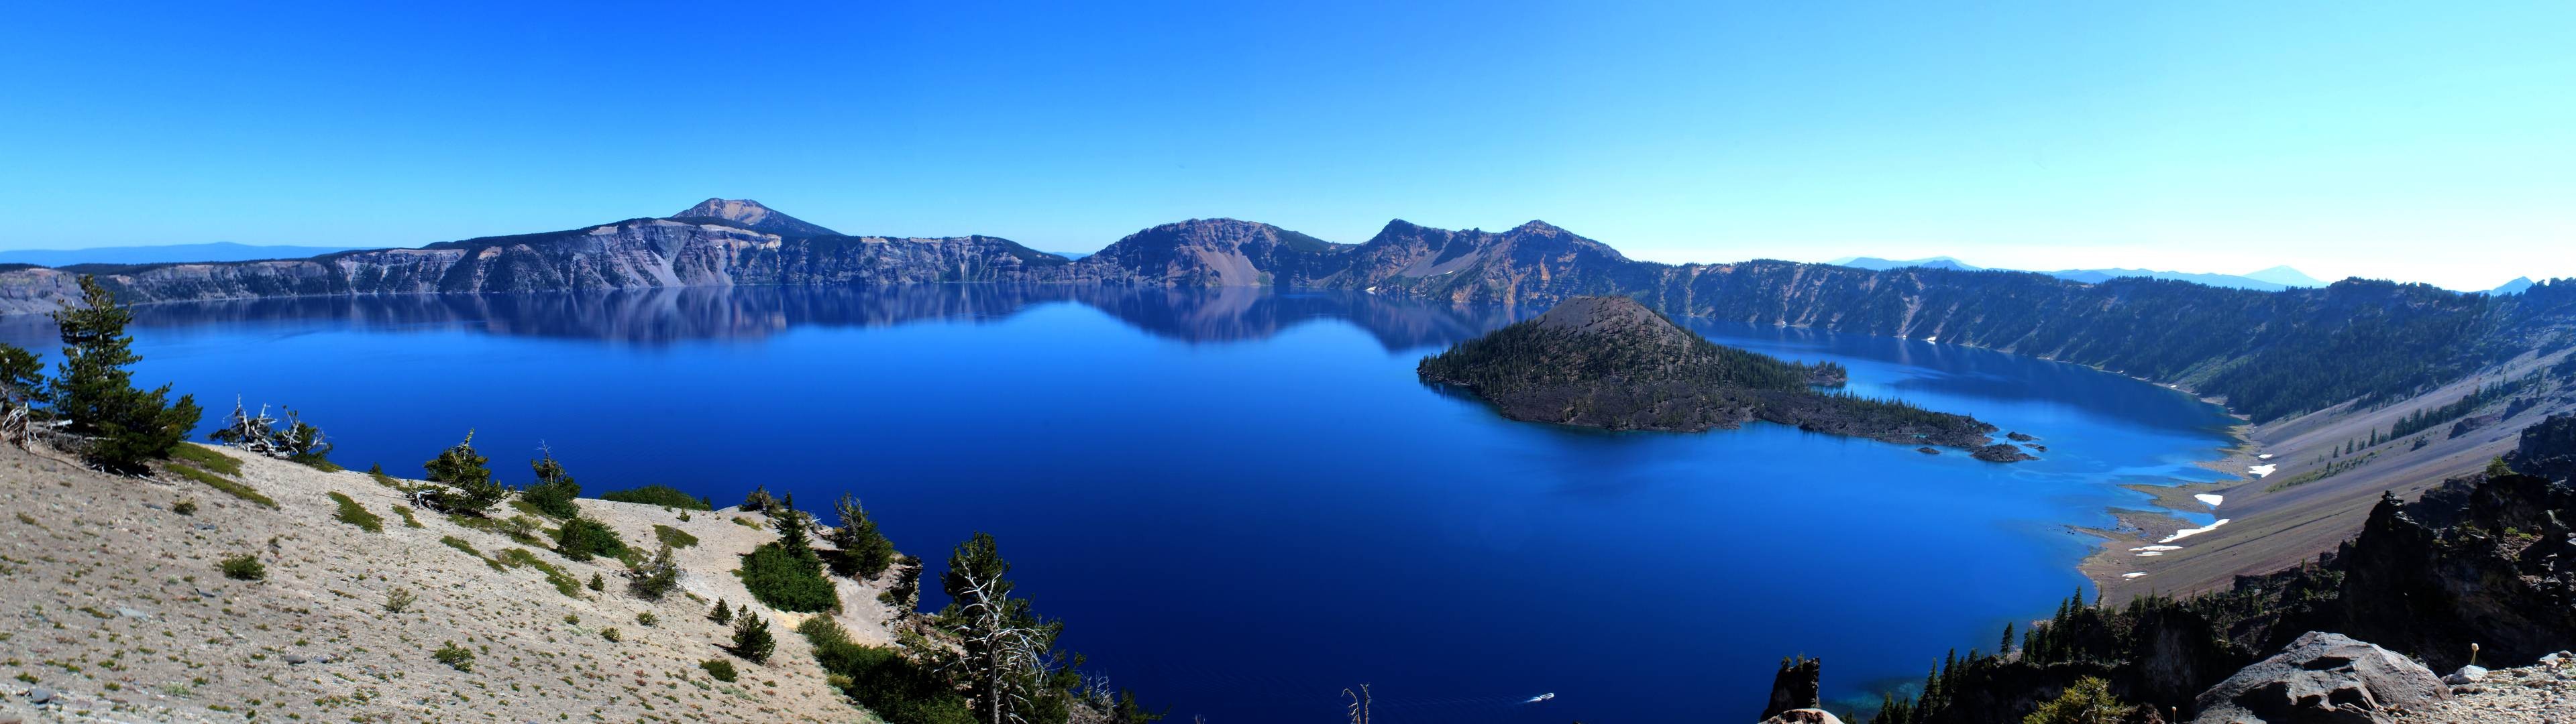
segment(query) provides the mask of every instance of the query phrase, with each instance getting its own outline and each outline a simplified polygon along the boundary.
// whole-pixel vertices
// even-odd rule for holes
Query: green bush
[[[601,636],[606,640],[613,643],[622,642],[622,634],[616,627],[606,627],[601,630]]]
[[[573,477],[566,473],[561,464],[552,457],[549,449],[543,458],[531,462],[537,481],[521,492],[521,498],[546,515],[558,518],[573,518],[581,513],[574,501],[582,490]]]
[[[266,567],[252,553],[222,559],[219,563],[219,568],[226,577],[238,580],[256,581],[265,579]]]
[[[877,526],[854,496],[844,494],[835,506],[840,523],[827,537],[840,551],[831,561],[834,573],[855,578],[875,577],[888,569],[892,563],[895,552],[892,542],[880,533]]]
[[[659,600],[676,587],[679,571],[670,547],[666,545],[659,548],[653,557],[631,566],[627,574],[630,580],[630,589],[636,595],[647,600]]]
[[[820,561],[812,556],[797,557],[777,543],[768,543],[743,556],[740,574],[745,586],[757,600],[773,608],[786,611],[813,612],[829,610],[838,606],[837,594],[831,581],[822,575]]]
[[[720,624],[729,624],[732,620],[734,615],[733,610],[724,599],[720,598],[714,605],[707,617],[710,621]]]
[[[2123,704],[2110,693],[2108,682],[2097,677],[2082,677],[2070,686],[2056,699],[2045,703],[2023,719],[2023,724],[2115,724],[2125,720],[2134,708]]]
[[[193,516],[198,509],[198,505],[193,498],[189,499],[183,499],[173,504],[171,508],[172,512],[180,515]]]
[[[631,489],[608,492],[599,497],[603,500],[654,505],[685,510],[712,511],[711,500],[690,496],[684,492],[666,485],[655,484]]]
[[[354,525],[370,533],[382,533],[382,518],[372,513],[348,496],[335,490],[327,494],[339,507],[334,519]]]
[[[614,530],[595,520],[579,517],[574,517],[566,520],[558,531],[555,542],[556,550],[570,560],[586,561],[595,556],[617,557],[627,548]]]
[[[648,611],[638,613],[636,620],[639,626],[650,627],[656,626],[658,622],[658,617],[653,613]]]
[[[460,672],[471,672],[474,661],[474,655],[471,650],[458,646],[452,640],[447,642],[441,647],[433,652],[433,659]]]
[[[676,549],[691,547],[698,543],[699,539],[685,531],[669,526],[656,524],[654,528],[656,538],[662,543]]]
[[[173,461],[164,465],[167,469],[184,477],[204,484],[240,499],[271,508],[278,507],[275,501],[249,486],[194,467],[187,464]]]
[[[850,641],[845,630],[828,618],[817,616],[800,625],[797,631],[806,637],[819,664],[850,699],[891,724],[970,724],[975,721],[965,699],[945,677],[894,649],[862,645]]]
[[[737,681],[738,675],[734,667],[729,661],[721,659],[712,659],[701,662],[700,666],[703,670],[707,671],[711,677],[719,681],[728,683]]]

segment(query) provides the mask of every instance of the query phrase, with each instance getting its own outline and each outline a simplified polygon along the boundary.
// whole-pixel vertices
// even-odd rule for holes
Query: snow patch
[[[2197,500],[2214,508],[2219,507],[2224,500],[2224,496],[2216,494],[2195,494],[2193,497]]]
[[[2258,478],[2266,476],[2277,470],[2278,464],[2263,464],[2248,467],[2248,472]]]
[[[2132,579],[2148,575],[2144,572],[2131,572],[2122,574],[2123,579]]]
[[[2187,537],[2212,531],[2228,523],[2231,519],[2220,519],[2207,526],[2180,530],[2157,542],[2161,543],[2169,543]]]
[[[2164,545],[2150,545],[2146,546],[2130,548],[2131,551],[2146,551],[2155,552],[2175,550],[2180,550],[2182,546]]]

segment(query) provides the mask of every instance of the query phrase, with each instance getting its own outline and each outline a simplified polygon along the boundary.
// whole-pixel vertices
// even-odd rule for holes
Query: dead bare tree
[[[1370,685],[1365,683],[1359,686],[1356,692],[1346,687],[1341,694],[1351,702],[1348,708],[1350,724],[1369,724],[1371,716],[1371,704]]]
[[[978,540],[960,548],[962,553],[952,559],[948,580],[956,607],[944,615],[949,631],[957,636],[963,652],[946,665],[969,683],[978,699],[976,708],[986,724],[1014,724],[1029,721],[1024,713],[1035,709],[1047,674],[1054,669],[1053,643],[1061,625],[1039,621],[1028,610],[1027,600],[1008,596],[1010,585],[1003,577],[1008,565],[989,555],[966,555],[964,549],[981,543],[990,554],[990,537],[979,534]]]
[[[286,410],[287,419],[281,420],[270,415],[265,404],[256,414],[249,413],[237,397],[236,408],[223,426],[208,435],[209,439],[217,443],[267,457],[294,460],[318,459],[327,453],[332,446],[323,441],[323,435],[318,428],[300,421],[300,416],[290,408]]]

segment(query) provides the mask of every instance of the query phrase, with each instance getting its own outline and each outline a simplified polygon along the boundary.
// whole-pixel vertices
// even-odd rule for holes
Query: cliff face
[[[49,312],[60,299],[76,298],[75,273],[98,274],[124,300],[134,303],[296,296],[563,291],[727,286],[737,284],[868,284],[1039,281],[1041,270],[1064,266],[1065,260],[992,237],[914,238],[822,236],[791,239],[696,216],[698,220],[638,219],[568,231],[445,242],[424,248],[347,252],[302,260],[24,270],[0,275],[0,312]]]

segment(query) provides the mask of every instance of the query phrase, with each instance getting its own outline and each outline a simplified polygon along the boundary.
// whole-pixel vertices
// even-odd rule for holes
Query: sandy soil
[[[2156,496],[2156,505],[2170,510],[2212,514],[2231,521],[2222,528],[2174,542],[2183,548],[2142,557],[2132,550],[2197,524],[2153,511],[2120,511],[2121,529],[2091,532],[2107,539],[2080,567],[2114,601],[2148,593],[2187,594],[2230,587],[2236,575],[2264,573],[2296,565],[2329,551],[2358,531],[2384,490],[2410,499],[2447,478],[2474,472],[2513,448],[2519,430],[2554,413],[2576,411],[2576,390],[2544,387],[2537,393],[2547,402],[2454,439],[2449,423],[2348,456],[2337,456],[2348,441],[2365,440],[2415,410],[2454,402],[2483,384],[2521,376],[2564,360],[2570,352],[2521,357],[2486,372],[2401,402],[2363,410],[2348,404],[2286,420],[2237,428],[2243,442],[2206,467],[2241,476],[2236,482],[2140,489]],[[2215,509],[2190,497],[2203,492],[2224,495],[2225,502]],[[2502,399],[2474,412],[2472,416],[2501,414],[2508,403]],[[2270,474],[2258,478],[2247,471],[2256,465],[2278,465]]]
[[[684,590],[652,603],[625,593],[618,560],[568,561],[542,546],[455,525],[441,516],[414,510],[419,527],[404,524],[402,496],[362,472],[329,473],[240,453],[242,481],[278,502],[275,510],[169,474],[159,481],[104,476],[49,458],[0,445],[0,503],[14,513],[0,524],[0,719],[135,721],[870,721],[829,687],[793,628],[802,616],[768,611],[779,646],[766,666],[732,658],[718,648],[730,631],[704,618],[711,600],[753,601],[732,574],[736,556],[775,536],[734,522],[736,511],[680,513],[654,506],[582,499],[583,512],[615,527],[630,544],[655,545],[654,524],[685,530],[700,542],[680,551]],[[497,571],[480,558],[441,542],[452,535],[490,557],[520,547],[585,583],[598,573],[607,590],[562,593],[532,566]],[[842,624],[861,640],[890,640],[874,587],[841,579]],[[335,490],[384,520],[380,534],[335,519]],[[219,559],[254,554],[268,567],[265,581],[231,580],[217,570]],[[472,671],[458,671],[430,657],[449,640],[474,651]],[[722,657],[742,672],[736,683],[716,682],[697,664]],[[417,597],[406,611],[386,612],[388,592],[400,587]],[[39,686],[55,692],[51,704],[33,706],[28,694]],[[173,512],[183,499],[197,502],[193,516]],[[643,612],[659,617],[652,627],[637,622]]]

